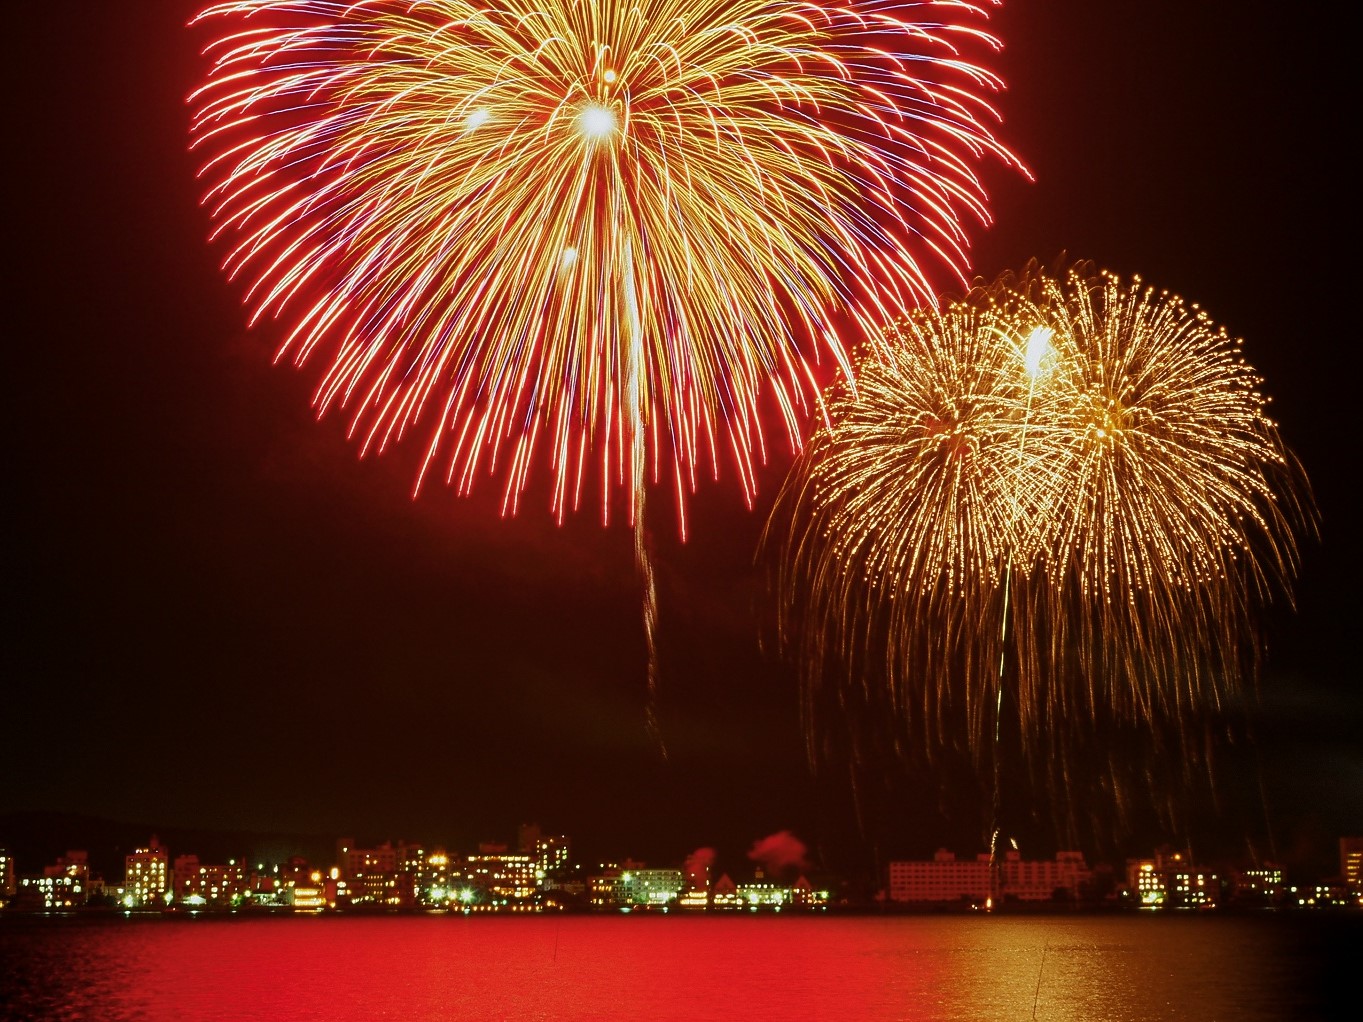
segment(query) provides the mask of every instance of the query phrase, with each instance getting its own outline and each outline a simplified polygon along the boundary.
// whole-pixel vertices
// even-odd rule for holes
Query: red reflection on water
[[[451,1020],[774,1020],[929,1020],[1093,1022],[1142,1019],[1221,1020],[1289,1019],[1311,1001],[1312,989],[1302,986],[1302,952],[1285,920],[1278,926],[1247,925],[1245,920],[1052,917],[1048,918],[954,917],[874,918],[763,916],[510,917],[453,915],[379,918],[338,917],[127,921],[0,923],[0,1004],[9,1003],[17,1018],[197,1022],[256,1019],[343,1022]]]

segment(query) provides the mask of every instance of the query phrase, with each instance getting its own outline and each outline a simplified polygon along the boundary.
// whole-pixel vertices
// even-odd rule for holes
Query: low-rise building
[[[1182,909],[1215,907],[1222,902],[1221,880],[1216,872],[1192,863],[1191,857],[1179,852],[1169,852],[1161,850],[1154,858],[1127,860],[1127,880],[1128,888],[1142,909],[1177,908]]]
[[[1284,901],[1287,891],[1283,868],[1277,865],[1268,863],[1236,871],[1231,876],[1229,896],[1238,905],[1245,907],[1276,907]]]
[[[21,878],[15,901],[18,907],[32,910],[53,911],[77,908],[85,904],[88,897],[88,886],[82,878],[69,875],[48,876]]]
[[[676,902],[684,885],[683,871],[679,869],[654,869],[641,868],[621,872],[618,899],[622,907],[647,908],[666,908]]]

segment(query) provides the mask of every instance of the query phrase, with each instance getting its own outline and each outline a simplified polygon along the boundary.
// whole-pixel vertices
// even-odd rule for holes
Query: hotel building
[[[996,895],[1006,899],[1033,902],[1053,900],[1060,891],[1066,898],[1077,899],[1081,888],[1091,875],[1081,853],[1073,851],[1060,851],[1053,860],[1035,861],[1023,860],[1018,852],[1010,851],[992,868],[988,854],[977,855],[974,860],[959,860],[947,849],[939,849],[931,861],[896,861],[889,864],[889,897],[891,901],[905,903],[926,903],[964,901],[984,902]]]
[[[123,904],[127,907],[138,907],[164,904],[171,891],[171,876],[168,859],[168,851],[160,845],[158,840],[154,835],[146,848],[139,848],[125,857],[125,872],[123,896]]]
[[[544,873],[539,870],[535,855],[507,852],[504,845],[483,844],[478,854],[468,856],[465,872],[466,883],[482,892],[485,897],[492,900],[508,901],[529,899],[536,893],[538,882]]]

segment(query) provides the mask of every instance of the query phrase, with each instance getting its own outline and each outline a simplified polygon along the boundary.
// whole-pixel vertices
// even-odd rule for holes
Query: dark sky
[[[294,831],[468,843],[510,838],[523,820],[573,834],[586,852],[676,861],[705,844],[736,860],[758,838],[789,828],[829,865],[928,853],[940,844],[977,852],[979,813],[939,814],[923,785],[952,786],[884,761],[873,817],[856,823],[845,776],[807,768],[793,670],[759,645],[771,600],[753,560],[759,530],[791,458],[777,447],[750,512],[731,474],[694,496],[690,541],[658,529],[662,756],[645,728],[645,653],[629,529],[585,511],[557,528],[533,490],[519,519],[500,519],[495,484],[466,499],[436,487],[411,501],[412,450],[360,462],[338,419],[315,423],[308,404],[312,374],[270,365],[274,335],[246,329],[239,292],[219,275],[188,149],[186,96],[203,72],[188,0],[70,5],[24,0],[9,20],[9,522],[5,576],[10,603],[0,761],[0,812],[44,808],[159,826]],[[1054,1],[1009,4],[993,20],[1005,48],[1002,137],[1035,171],[1035,184],[989,167],[994,226],[974,231],[974,270],[985,277],[1063,252],[1177,291],[1245,341],[1288,441],[1303,459],[1322,512],[1322,543],[1307,542],[1296,616],[1273,611],[1255,751],[1265,784],[1249,799],[1240,776],[1226,796],[1255,803],[1281,856],[1328,862],[1338,833],[1363,831],[1363,718],[1353,646],[1359,631],[1355,327],[1350,307],[1357,172],[1343,145],[1356,115],[1329,19],[1284,19],[1276,4]],[[1242,836],[1232,822],[1218,837],[1234,852]]]

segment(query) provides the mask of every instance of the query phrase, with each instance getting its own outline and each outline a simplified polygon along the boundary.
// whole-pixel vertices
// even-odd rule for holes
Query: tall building
[[[15,895],[17,888],[17,880],[14,859],[6,849],[0,848],[0,905],[4,904]]]
[[[565,835],[542,835],[536,840],[532,853],[535,858],[537,867],[544,876],[551,876],[566,869],[569,865],[571,856],[571,846],[569,838]]]
[[[989,856],[983,853],[972,860],[959,860],[947,849],[938,849],[932,861],[897,861],[889,863],[889,898],[896,902],[949,902],[966,900],[983,903],[995,893],[994,878]],[[1058,894],[1071,899],[1077,898],[1081,887],[1089,878],[1090,872],[1080,852],[1062,850],[1052,860],[1024,861],[1017,851],[1008,851],[998,868],[999,892],[1003,898],[1034,902],[1054,899]]]
[[[125,858],[125,872],[123,902],[126,907],[138,907],[164,904],[171,889],[172,877],[169,868],[168,851],[161,846],[157,837],[153,835],[147,847],[137,849]]]
[[[535,861],[541,888],[545,886],[542,882],[545,878],[554,877],[568,868],[570,861],[570,839],[565,835],[555,835],[545,834],[537,823],[532,824],[523,824],[518,828],[517,847],[520,854],[532,856]]]
[[[1339,842],[1340,876],[1346,887],[1363,903],[1363,835],[1352,837],[1342,837]]]

